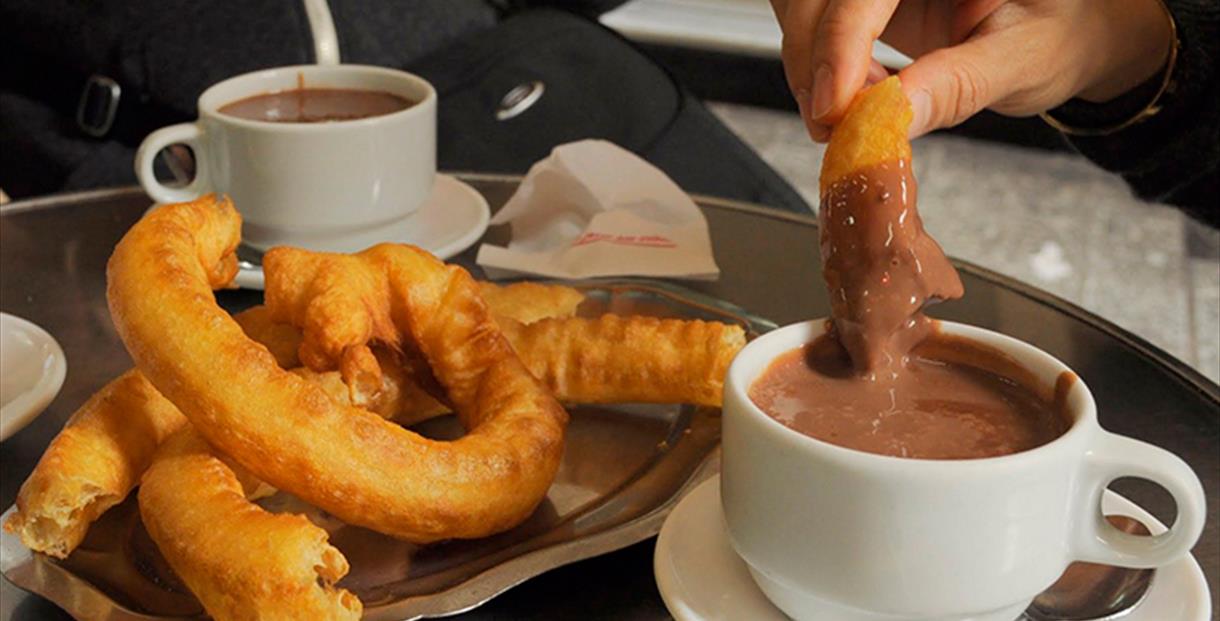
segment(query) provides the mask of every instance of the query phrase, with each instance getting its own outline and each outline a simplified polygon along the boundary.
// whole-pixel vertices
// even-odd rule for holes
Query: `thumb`
[[[936,50],[918,58],[898,73],[904,89],[911,102],[913,117],[909,132],[910,137],[920,136],[933,130],[958,124],[980,111],[1007,97],[1021,88],[1022,60],[1031,58],[1021,41],[1015,41],[1002,31],[968,40],[955,46]]]

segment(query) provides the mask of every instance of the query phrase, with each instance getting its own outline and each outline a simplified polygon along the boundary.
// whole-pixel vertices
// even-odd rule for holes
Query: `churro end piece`
[[[897,76],[893,76],[860,91],[849,106],[843,119],[834,127],[824,156],[820,179],[820,191],[823,195],[836,182],[854,172],[887,162],[910,159],[912,153],[907,131],[912,119],[911,107]]]

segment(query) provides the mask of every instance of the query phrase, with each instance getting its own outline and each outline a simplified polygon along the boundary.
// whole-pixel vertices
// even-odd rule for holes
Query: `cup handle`
[[[207,176],[207,158],[204,153],[203,132],[197,123],[182,123],[161,128],[148,135],[140,145],[135,158],[135,169],[136,175],[147,194],[159,203],[173,203],[194,200],[204,193]],[[157,155],[163,148],[174,144],[185,144],[193,150],[195,162],[195,174],[193,179],[186,187],[177,188],[166,186],[157,180],[154,171],[154,162]]]
[[[1206,514],[1204,492],[1198,477],[1184,461],[1172,453],[1144,442],[1103,431],[1100,438],[1086,457],[1083,497],[1087,504],[1081,508],[1082,532],[1079,536],[1075,556],[1077,560],[1134,568],[1162,567],[1189,552],[1201,534]],[[1145,479],[1160,485],[1170,493],[1177,505],[1177,518],[1167,532],[1153,536],[1138,536],[1121,531],[1110,524],[1101,513],[1101,498],[1108,484],[1118,478],[1127,476]]]

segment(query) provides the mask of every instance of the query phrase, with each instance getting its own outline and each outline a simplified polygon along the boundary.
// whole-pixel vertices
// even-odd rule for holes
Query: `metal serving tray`
[[[720,410],[690,406],[624,405],[571,407],[564,461],[547,497],[529,520],[509,532],[488,538],[420,546],[398,541],[366,529],[351,526],[282,492],[259,502],[268,510],[301,512],[330,533],[330,541],[346,555],[352,569],[339,585],[355,592],[365,604],[365,619],[400,620],[449,615],[474,608],[517,584],[557,567],[625,547],[657,534],[664,518],[684,492],[718,470]],[[134,494],[95,523],[83,544],[64,562],[30,552],[8,532],[0,535],[0,571],[14,584],[51,600],[78,619],[130,620],[203,617],[201,606],[170,570],[141,525]],[[575,284],[588,295],[579,312],[585,317],[611,313],[715,320],[742,325],[751,338],[775,326],[724,302],[667,284],[632,279]],[[432,438],[452,438],[462,433],[452,416],[422,423],[416,430]]]

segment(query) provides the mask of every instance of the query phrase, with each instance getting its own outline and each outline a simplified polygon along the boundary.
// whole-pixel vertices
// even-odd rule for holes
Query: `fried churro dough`
[[[730,362],[746,341],[742,327],[722,323],[607,314],[597,319],[545,319],[526,326],[502,323],[506,334],[533,375],[543,382],[561,401],[575,403],[642,402],[661,403],[686,403],[720,406],[724,377]]]
[[[746,342],[742,327],[723,323],[608,314],[596,319],[577,318],[545,319],[526,325],[502,318],[497,321],[529,371],[562,402],[576,404],[607,403],[686,403],[717,407],[721,406],[724,375],[733,358]],[[374,409],[407,426],[449,412],[449,408],[433,399],[391,365],[382,365],[383,372],[399,374],[385,385],[391,390]]]
[[[506,286],[480,283],[481,292],[500,291],[508,295],[492,295],[488,304],[528,368],[552,390],[560,401],[570,403],[617,402],[685,402],[718,406],[724,366],[744,342],[740,328],[721,324],[644,318],[567,319],[584,296],[571,287],[518,283]],[[131,370],[101,389],[75,413],[47,450],[19,493],[16,511],[4,526],[31,549],[64,558],[82,541],[90,524],[129,493],[146,470],[160,441],[187,423],[176,407],[157,392],[138,370]],[[409,378],[405,369],[385,353],[377,354],[384,377],[374,397],[357,405],[406,426],[451,412],[451,408],[435,399]],[[246,335],[267,347],[282,368],[297,367],[301,330],[289,324],[274,322],[265,306],[257,306],[232,316]],[[292,370],[340,403],[352,404],[350,390],[337,373],[297,368]],[[520,320],[553,319],[525,327]],[[545,299],[545,305],[534,304],[530,298]],[[690,354],[706,347],[705,356]],[[672,356],[677,351],[688,352],[679,359]],[[605,380],[592,382],[595,375]]]
[[[266,349],[248,338],[216,304],[211,289],[232,279],[241,220],[228,200],[208,196],[194,202],[158,207],[136,224],[118,244],[108,266],[108,300],[117,329],[138,367],[160,392],[184,413],[201,436],[256,476],[350,522],[410,541],[479,537],[509,529],[528,516],[544,496],[559,465],[567,415],[550,394],[526,370],[496,326],[466,271],[442,264],[424,251],[404,246],[379,246],[354,256],[295,254],[303,259],[289,271],[275,265],[286,253],[273,250],[265,256],[269,285],[283,274],[296,286],[288,290],[308,311],[291,322],[304,328],[302,349],[337,355],[366,348],[370,338],[391,345],[416,347],[428,361],[470,433],[454,442],[432,441],[392,424],[369,411],[336,403],[322,389],[279,367]],[[347,328],[337,334],[324,329],[326,317],[341,318]],[[268,305],[277,320],[273,289],[268,288]]]
[[[380,349],[373,354],[381,366],[381,382],[378,390],[366,396],[366,400],[358,402],[352,400],[353,396],[351,389],[343,380],[338,372],[332,371],[318,372],[305,367],[297,367],[291,371],[320,388],[336,402],[362,408],[404,426],[409,426],[450,412],[451,408],[437,400],[412,380],[407,369],[401,364],[397,357]]]
[[[109,508],[123,501],[151,463],[156,445],[188,422],[175,407],[158,393],[139,371],[134,369],[113,380],[82,405],[55,438],[19,492],[16,511],[3,527],[19,536],[28,548],[64,559],[84,538],[91,523]],[[405,369],[387,358],[381,366],[384,372],[381,388],[373,398],[358,405],[405,426],[450,412],[450,408],[436,400],[408,377]],[[503,321],[540,318],[540,312],[554,313],[556,317],[569,316],[583,297],[576,289],[555,285],[514,284],[503,287],[481,282],[481,291],[505,291],[509,295],[494,295],[489,307]],[[301,330],[289,324],[273,322],[267,309],[260,305],[232,316],[246,335],[265,346],[283,368],[298,368],[297,350],[301,341]],[[337,372],[315,372],[303,367],[293,370],[341,403],[351,403],[351,394]],[[545,311],[530,298],[546,300]]]
[[[125,498],[148,466],[158,445],[186,422],[176,408],[167,400],[137,371],[131,370],[110,382],[83,404],[49,446],[19,492],[16,503],[18,509],[4,524],[5,529],[18,535],[28,548],[60,558],[66,557],[83,539],[91,523],[107,510]]]
[[[719,407],[722,401],[723,379],[729,363],[746,342],[741,326],[712,322],[632,316],[605,315],[596,319],[575,318],[547,319],[524,325],[502,317],[497,320],[503,332],[531,373],[549,389],[560,402],[572,404],[613,403],[683,403]],[[382,363],[382,392],[362,406],[406,426],[449,413],[451,409],[414,383],[399,365]],[[350,400],[349,389],[336,372],[317,372],[303,368],[294,371],[325,386],[334,399]]]
[[[157,446],[167,437],[188,423],[173,404],[164,398],[138,370],[132,369],[112,381],[97,392],[76,411],[49,446],[19,491],[16,511],[4,524],[5,529],[17,535],[28,548],[60,558],[68,556],[84,538],[91,524],[107,510],[125,499],[151,463]],[[233,317],[254,338],[268,346],[276,357],[294,363],[300,338],[298,329],[270,322],[268,313],[260,306]],[[398,387],[392,387],[377,405],[382,408],[411,408],[412,404],[402,401]],[[339,381],[334,373],[310,378],[319,384]],[[417,390],[407,393],[422,401]],[[389,380],[402,379],[402,373],[396,373]]]
[[[212,617],[220,621],[231,619],[287,620],[304,619],[360,619],[362,604],[354,594],[333,585],[349,571],[348,562],[339,551],[328,543],[328,533],[300,515],[270,513],[247,500],[259,482],[236,466],[217,457],[189,424],[165,441],[145,475],[138,495],[142,522],[164,557]]]
[[[507,318],[525,324],[530,324],[543,319],[572,317],[585,296],[577,289],[560,285],[526,282],[501,285],[483,281],[479,283],[480,294],[497,318]]]
[[[892,76],[859,92],[843,118],[833,129],[831,139],[824,154],[820,180],[820,193],[824,196],[833,184],[858,171],[884,163],[911,159],[911,149],[907,134],[912,117],[911,108],[897,76]]]
[[[18,534],[29,548],[64,557],[82,540],[91,522],[112,505],[122,501],[148,467],[156,446],[168,435],[188,424],[184,416],[135,369],[111,382],[79,409],[50,447],[20,492],[17,511],[4,527]],[[492,298],[488,304],[498,321],[510,327],[512,337],[530,345],[543,342],[516,321],[533,321],[544,315],[570,316],[583,298],[579,292],[567,287],[522,283],[501,287],[481,282],[480,291]],[[436,401],[409,378],[394,356],[380,350],[375,357],[384,371],[380,388],[372,397],[356,405],[406,425],[447,412],[451,408]],[[273,321],[267,308],[255,307],[233,317],[246,334],[265,346],[281,367],[296,367],[301,335],[299,328]],[[351,394],[337,373],[295,369],[295,373],[342,405],[351,403]],[[525,345],[521,354],[533,357],[529,365],[538,375],[562,378],[552,367],[563,363],[570,373],[572,354],[554,346],[535,354]],[[643,350],[631,347],[631,341],[591,342],[568,338],[567,346],[609,352],[626,367],[627,358],[643,352],[670,351],[670,347]],[[636,389],[604,400],[665,400],[664,391],[642,394]],[[579,382],[552,382],[563,400],[580,403],[583,394],[565,394],[569,388],[584,389]],[[224,281],[229,268],[221,261],[220,269],[203,270],[213,284]],[[677,401],[702,401],[673,391],[668,398]],[[590,400],[603,400],[604,388],[601,393],[584,390]],[[602,331],[591,338],[617,338],[618,334]],[[556,324],[536,328],[556,334]],[[559,332],[588,334],[586,328]],[[620,371],[610,377],[627,377]],[[589,320],[573,320],[587,326]],[[661,368],[651,362],[644,367]],[[658,332],[648,338],[662,338]]]
[[[479,290],[492,314],[499,320],[504,318],[527,324],[543,319],[574,317],[576,309],[584,299],[584,294],[574,288],[561,285],[525,282],[502,285],[480,280]],[[248,336],[267,347],[282,368],[291,369],[301,365],[298,355],[301,338],[300,329],[290,324],[273,321],[266,307],[261,305],[253,307],[234,316]]]
[[[237,323],[245,335],[267,348],[282,369],[293,369],[301,366],[297,354],[301,339],[300,330],[292,325],[273,321],[265,306],[257,305],[232,316]]]

